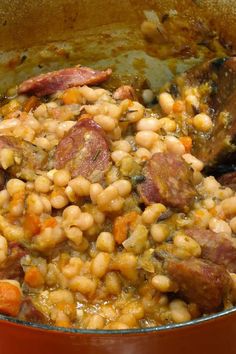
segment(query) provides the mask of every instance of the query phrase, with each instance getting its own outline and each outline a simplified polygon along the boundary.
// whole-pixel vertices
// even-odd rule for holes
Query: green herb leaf
[[[92,160],[95,161],[96,161],[101,152],[101,150],[98,150],[94,156],[93,156]]]
[[[131,182],[134,188],[137,184],[139,184],[145,181],[145,179],[146,179],[144,175],[136,175],[131,177]]]

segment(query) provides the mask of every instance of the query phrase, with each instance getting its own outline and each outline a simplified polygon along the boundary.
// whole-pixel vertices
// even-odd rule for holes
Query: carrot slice
[[[44,283],[44,278],[42,274],[37,267],[33,266],[29,268],[28,268],[25,274],[24,280],[27,285],[33,288],[37,288],[42,286]]]
[[[133,211],[128,213],[123,216],[118,217],[116,218],[114,223],[113,232],[116,243],[121,244],[127,239],[128,232],[128,228],[131,227],[133,227],[136,221],[139,214],[138,213]]]
[[[41,226],[41,231],[42,231],[47,228],[53,228],[57,225],[57,221],[54,217],[50,217],[44,221]]]
[[[187,136],[185,137],[180,137],[180,140],[183,145],[184,145],[186,153],[189,153],[191,151],[192,147],[192,141],[191,137]]]
[[[183,101],[179,100],[175,101],[175,102],[173,106],[173,112],[176,113],[180,113],[184,110],[185,106]]]
[[[25,112],[27,112],[27,113],[31,111],[29,110],[36,108],[40,103],[39,99],[35,96],[31,96],[24,104],[24,108],[23,106]]]
[[[36,214],[32,213],[27,213],[25,216],[24,223],[23,221],[23,226],[26,236],[31,238],[32,237],[38,234],[39,234],[40,230],[40,220],[38,216]]]
[[[65,105],[74,104],[78,103],[80,99],[81,95],[78,90],[78,88],[72,87],[74,88],[70,88],[65,91],[62,97],[63,102]]]
[[[64,320],[62,320],[58,321],[60,320],[56,321],[55,325],[58,327],[63,327],[67,328],[71,327],[71,324],[69,320],[68,321]]]
[[[0,283],[0,313],[1,313],[12,316],[17,316],[19,312],[21,303],[21,292],[19,288],[17,286],[5,281],[6,282],[2,281]]]
[[[25,192],[16,192],[12,197],[12,198],[10,202],[9,208],[10,210],[15,207],[19,205],[21,202],[23,205],[25,198]]]

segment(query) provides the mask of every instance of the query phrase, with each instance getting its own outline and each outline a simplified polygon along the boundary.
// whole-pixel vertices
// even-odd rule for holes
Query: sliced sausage
[[[178,284],[180,295],[185,299],[190,302],[196,303],[201,311],[206,312],[210,312],[218,309],[222,304],[225,297],[229,292],[232,285],[232,281],[228,273],[223,266],[221,266],[199,259],[192,258],[187,260],[178,260],[174,258],[167,261],[167,271],[170,277]]]
[[[92,182],[98,182],[102,180],[105,172],[106,172],[110,165],[110,158],[109,145],[104,132],[98,124],[90,118],[86,118],[78,121],[74,127],[69,132],[66,137],[62,139],[57,147],[55,154],[55,166],[57,169],[66,168],[70,170],[72,177],[80,175],[88,179]]]
[[[216,264],[223,265],[231,272],[236,272],[236,241],[232,238],[222,233],[216,233],[210,230],[195,228],[184,230],[186,234],[191,237],[198,242],[201,247],[202,251],[202,258],[209,260]]]
[[[11,176],[24,179],[25,180],[34,180],[36,171],[39,170],[44,170],[48,168],[48,155],[43,149],[21,139],[16,138],[12,136],[0,136],[0,150],[5,148],[12,149],[14,153],[14,164],[7,170]]]
[[[114,91],[113,98],[117,100],[122,100],[129,99],[135,101],[133,100],[137,100],[137,97],[135,91],[133,87],[128,85],[122,85],[124,86],[120,86],[115,92]]]
[[[24,274],[23,268],[22,268],[21,264],[21,260],[27,253],[27,252],[23,246],[16,242],[10,242],[8,246],[9,248],[9,254],[5,262],[1,265],[0,270],[0,279],[10,279],[19,280],[23,278]]]
[[[224,186],[225,186],[229,187],[235,191],[236,191],[236,172],[229,172],[231,173],[227,173],[223,175],[219,178],[218,179],[219,182]]]
[[[181,157],[173,153],[155,153],[147,163],[144,169],[145,181],[138,186],[138,191],[145,204],[149,204],[159,202],[164,204],[167,206],[182,210],[191,204],[196,194],[196,191],[193,185],[193,177],[191,169],[189,167]]]
[[[29,297],[25,297],[27,298],[23,299],[18,317],[21,320],[29,322],[38,323],[46,323],[46,319],[43,313],[38,310],[32,301]]]
[[[64,90],[68,88],[76,86],[91,85],[95,85],[100,83],[108,79],[112,75],[112,70],[108,69],[104,71],[93,70],[93,69],[86,67],[79,66],[63,69],[56,71],[51,72],[34,77],[27,80],[22,83],[19,87],[18,92],[22,94],[23,93],[31,94],[35,95],[39,97],[52,94],[60,90]]]
[[[4,189],[6,180],[6,175],[3,169],[2,171],[0,168],[0,190]]]
[[[5,148],[10,148],[17,149],[18,145],[18,139],[15,138],[11,136],[6,136],[2,135],[4,136],[0,136],[0,150],[4,149]]]

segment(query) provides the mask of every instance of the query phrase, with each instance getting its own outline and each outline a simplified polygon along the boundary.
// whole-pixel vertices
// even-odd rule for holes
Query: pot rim
[[[146,328],[139,328],[120,330],[96,330],[73,328],[58,327],[49,325],[42,324],[19,320],[19,319],[3,315],[0,315],[0,322],[4,321],[5,322],[9,322],[13,324],[41,330],[52,331],[61,333],[78,334],[97,334],[101,335],[116,334],[141,334],[167,331],[175,329],[179,329],[203,324],[209,321],[220,319],[223,317],[228,316],[236,312],[236,306],[229,309],[220,312],[195,319],[190,321],[177,324],[171,324],[163,326],[150,327]]]

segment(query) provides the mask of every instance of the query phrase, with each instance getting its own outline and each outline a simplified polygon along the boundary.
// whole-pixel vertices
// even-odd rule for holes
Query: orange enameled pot
[[[29,0],[25,2],[21,0],[0,0],[0,90],[36,73],[75,63],[97,66],[111,66],[118,71],[127,72],[134,76],[138,75],[137,66],[133,65],[132,57],[134,53],[144,60],[148,58],[145,69],[154,63],[161,63],[157,60],[150,61],[150,49],[146,58],[147,47],[143,40],[140,30],[140,24],[144,18],[144,11],[154,10],[161,16],[168,11],[178,11],[185,14],[194,26],[194,19],[205,18],[234,49],[236,41],[236,9],[235,0],[164,0],[118,0],[40,0],[42,1]],[[123,331],[98,331],[58,328],[22,322],[5,316],[0,316],[0,354],[73,354],[77,353],[86,354],[189,354],[236,354],[236,309],[231,309],[220,313],[182,324],[155,328],[129,330]],[[154,67],[146,72],[152,82],[154,75]],[[156,86],[164,83],[158,81],[160,70],[157,64]],[[65,49],[58,50],[58,45]],[[20,60],[26,56],[28,60]]]
[[[71,354],[155,354],[212,354],[236,354],[235,338],[236,334],[236,310],[232,309],[221,313],[179,325],[173,325],[148,329],[115,331],[103,331],[79,330],[50,327],[26,323],[0,316],[0,354],[62,354],[66,353]]]

